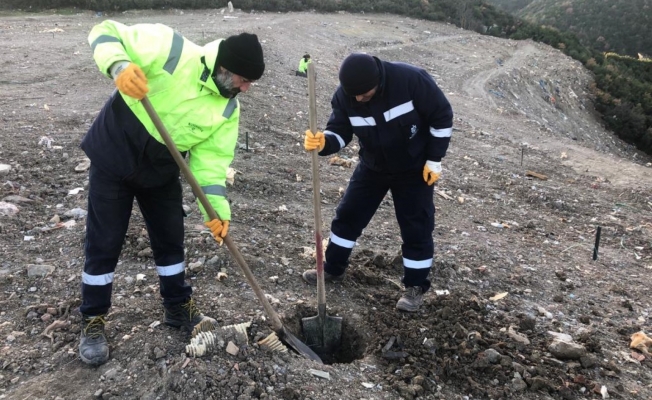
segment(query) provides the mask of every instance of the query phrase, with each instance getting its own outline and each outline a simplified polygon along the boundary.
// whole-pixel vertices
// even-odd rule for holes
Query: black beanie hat
[[[340,83],[345,93],[350,96],[357,96],[368,92],[379,84],[380,72],[375,58],[367,54],[353,53],[343,61],[339,71],[339,77]]]
[[[263,56],[263,51],[256,34],[242,33],[238,35],[231,36],[220,42],[217,57],[217,64],[229,71],[250,80],[258,80],[263,74],[265,66]]]

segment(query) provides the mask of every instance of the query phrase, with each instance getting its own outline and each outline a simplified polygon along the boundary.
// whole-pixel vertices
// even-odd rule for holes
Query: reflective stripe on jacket
[[[359,155],[362,162],[371,169],[380,172],[399,172],[422,169],[427,160],[438,161],[445,156],[452,132],[453,112],[450,104],[431,76],[424,70],[408,64],[382,61],[375,58],[381,73],[379,86],[376,93],[368,103],[357,102],[354,97],[346,95],[341,87],[337,89],[331,101],[332,111],[325,131],[326,145],[319,155],[328,155],[338,152],[350,142],[355,134],[358,138],[360,145]]]
[[[226,172],[234,157],[235,148],[237,141],[240,110],[238,100],[222,97],[210,76],[214,67],[220,40],[211,42],[202,47],[191,42],[167,26],[159,24],[138,24],[130,27],[108,19],[92,28],[88,39],[96,62],[101,72],[108,77],[110,66],[119,61],[129,61],[138,65],[148,78],[149,98],[179,150],[189,152],[189,167],[221,219],[231,220],[230,208],[226,196]],[[151,136],[159,142],[163,141],[139,100],[120,94],[126,103]],[[208,218],[200,205],[204,218]]]

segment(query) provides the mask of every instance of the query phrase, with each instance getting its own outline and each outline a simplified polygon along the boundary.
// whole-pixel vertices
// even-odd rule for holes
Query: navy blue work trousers
[[[325,271],[334,275],[342,275],[348,266],[350,255],[357,239],[369,223],[388,191],[392,194],[397,222],[400,228],[404,269],[403,282],[406,287],[420,286],[424,292],[430,288],[429,274],[431,269],[434,251],[433,233],[435,224],[435,209],[433,200],[434,186],[427,185],[422,176],[422,171],[411,171],[393,174],[374,171],[360,163],[355,170],[343,197],[337,208],[335,217],[331,225],[331,236],[326,250]]]
[[[145,221],[160,283],[160,293],[163,299],[163,305],[167,307],[186,301],[192,295],[192,288],[185,281],[184,244],[184,233],[181,184],[178,176],[157,187],[142,188],[108,174],[91,164],[89,179],[88,211],[85,246],[85,261],[82,279],[82,304],[79,310],[86,315],[101,315],[107,313],[111,305],[111,294],[116,266],[125,238],[135,198]]]

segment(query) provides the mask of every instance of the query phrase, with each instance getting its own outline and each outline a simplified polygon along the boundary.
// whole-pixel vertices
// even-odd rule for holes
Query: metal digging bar
[[[316,247],[317,295],[318,316],[302,318],[303,331],[307,344],[323,355],[330,354],[340,347],[342,331],[342,317],[327,316],[326,305],[323,247],[321,229],[322,224],[320,206],[321,201],[320,196],[319,166],[318,155],[319,149],[311,151],[312,162],[313,203],[314,213],[314,228]],[[317,132],[316,110],[315,75],[314,66],[311,62],[308,66],[308,82],[310,110],[309,108],[310,129],[313,134]]]
[[[272,328],[280,340],[292,348],[298,353],[306,358],[322,363],[322,361],[317,354],[284,327],[279,317],[267,299],[239,250],[228,234],[223,240],[228,249],[238,264],[262,305],[270,319]],[[207,198],[170,136],[147,96],[145,96],[141,101],[150,118],[151,118],[170,152],[183,174],[186,180],[190,185],[194,194],[200,201],[207,213],[210,219],[219,219],[219,217]]]

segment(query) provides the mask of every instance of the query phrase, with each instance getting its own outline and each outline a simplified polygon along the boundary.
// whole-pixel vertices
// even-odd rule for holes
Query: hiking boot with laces
[[[412,287],[407,287],[405,292],[401,298],[397,301],[396,308],[399,310],[409,312],[414,312],[418,311],[420,307],[423,303],[423,289],[419,286]]]
[[[316,269],[310,269],[305,271],[302,275],[302,279],[311,285],[316,286],[317,284],[317,273]],[[324,272],[324,281],[328,283],[337,282],[342,282],[344,278],[344,274],[340,275],[333,275],[325,271]]]
[[[108,361],[109,355],[109,349],[107,340],[105,334],[105,324],[104,315],[92,316],[82,315],[83,320],[82,322],[81,339],[79,347],[79,351],[80,357],[84,363],[95,366],[101,365]]]
[[[215,319],[205,316],[201,313],[193,299],[187,300],[189,301],[165,308],[164,323],[170,326],[183,329],[191,333],[196,326],[201,325],[203,330],[211,330],[217,328],[218,324]],[[210,325],[212,325],[212,329],[209,329]]]

